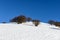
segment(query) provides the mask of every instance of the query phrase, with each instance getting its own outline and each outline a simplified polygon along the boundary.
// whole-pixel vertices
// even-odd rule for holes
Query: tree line
[[[47,22],[51,25],[54,25],[58,27],[60,27],[60,22],[52,20],[50,20]]]
[[[36,20],[33,19],[29,17],[27,17],[23,15],[18,15],[20,16],[17,16],[11,19],[10,22],[17,22],[15,23],[19,24],[27,22],[31,22],[30,21],[36,26],[38,26],[39,25],[41,21],[36,19]],[[59,26],[60,28],[60,22],[52,20],[50,20],[47,22],[51,25]],[[1,23],[5,23],[7,22],[3,22]]]
[[[18,15],[20,16],[17,16],[11,19],[10,22],[16,22],[18,24],[24,23],[28,21],[28,22],[32,21],[32,23],[36,26],[38,26],[40,22],[40,20],[35,20],[29,17],[27,17],[23,15]]]

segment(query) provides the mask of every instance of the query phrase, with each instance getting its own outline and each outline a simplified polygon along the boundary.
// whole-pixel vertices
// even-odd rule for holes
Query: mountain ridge
[[[40,22],[40,23],[37,27],[35,26],[34,25],[32,22],[27,22],[25,23],[20,24],[12,23],[0,24],[0,40],[60,40],[60,30],[54,29],[53,28],[57,26],[51,25],[47,23]]]

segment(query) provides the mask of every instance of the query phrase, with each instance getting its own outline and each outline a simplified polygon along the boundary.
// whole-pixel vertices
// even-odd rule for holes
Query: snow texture
[[[31,22],[28,22],[20,24],[12,23],[0,24],[0,40],[60,40],[60,30],[57,29],[59,28],[55,29],[57,28],[53,25],[47,24],[48,23],[43,23],[41,22],[38,27],[34,26],[35,25]]]

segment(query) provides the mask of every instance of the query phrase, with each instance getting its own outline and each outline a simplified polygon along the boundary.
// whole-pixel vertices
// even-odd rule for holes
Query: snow
[[[56,26],[45,23],[41,22],[38,26],[39,27],[33,26],[35,25],[31,22],[28,22],[20,24],[12,23],[0,24],[0,40],[60,40],[60,30],[54,29],[52,29],[56,27]]]

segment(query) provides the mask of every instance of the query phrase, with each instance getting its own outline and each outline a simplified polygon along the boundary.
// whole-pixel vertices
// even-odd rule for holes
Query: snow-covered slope
[[[54,25],[50,25],[46,23],[40,23],[38,27],[35,27],[34,24],[30,23],[32,22],[29,22],[20,24],[12,23],[0,24],[0,40],[60,40],[60,29],[56,29],[54,28],[55,26]]]

